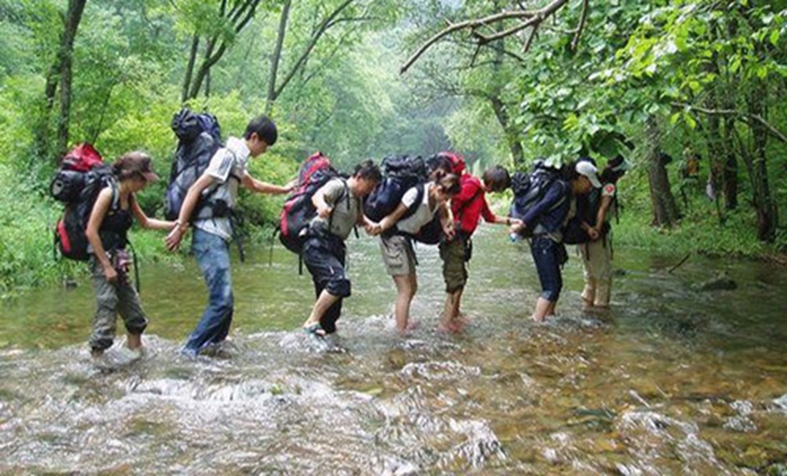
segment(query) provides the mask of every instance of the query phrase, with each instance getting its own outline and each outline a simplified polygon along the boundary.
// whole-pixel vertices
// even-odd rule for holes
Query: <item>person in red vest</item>
[[[449,152],[443,152],[435,156],[451,162],[454,173],[460,175],[461,192],[451,199],[451,210],[453,215],[455,235],[452,239],[445,239],[439,244],[440,254],[443,264],[443,275],[446,286],[446,302],[441,322],[438,329],[447,332],[460,332],[466,323],[460,309],[461,299],[468,277],[466,263],[470,260],[472,252],[472,235],[476,229],[481,218],[488,222],[510,226],[522,222],[513,218],[496,216],[490,209],[485,197],[486,192],[500,192],[510,187],[511,180],[509,173],[504,167],[497,165],[486,170],[481,179],[466,172],[465,162],[460,155]]]

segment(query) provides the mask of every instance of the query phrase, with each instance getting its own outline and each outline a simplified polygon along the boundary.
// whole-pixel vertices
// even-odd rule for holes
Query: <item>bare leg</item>
[[[305,323],[304,321],[303,327],[306,328],[312,325],[319,323],[322,317],[332,305],[336,303],[340,297],[330,294],[325,288],[320,294],[312,309],[311,314]]]
[[[132,350],[141,349],[142,345],[141,334],[127,334],[127,347]]]
[[[415,273],[403,275],[392,276],[397,288],[397,297],[395,307],[395,314],[397,330],[402,333],[408,330],[409,312],[412,300],[417,290],[417,281]]]
[[[554,311],[554,303],[543,298],[539,297],[537,301],[535,309],[532,318],[537,322],[542,322],[545,320],[546,316],[550,314],[550,311]]]
[[[461,317],[460,307],[461,303],[461,298],[463,291],[463,287],[451,293],[447,293],[446,298],[445,308],[442,321],[440,326],[442,330],[450,332],[455,332],[460,331],[463,323]]]

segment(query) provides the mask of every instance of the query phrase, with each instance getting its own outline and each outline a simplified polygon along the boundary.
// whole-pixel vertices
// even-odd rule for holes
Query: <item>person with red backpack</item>
[[[308,318],[303,325],[304,332],[320,337],[336,332],[336,322],[340,316],[343,299],[350,296],[351,284],[345,269],[346,239],[356,225],[363,225],[368,231],[373,224],[363,214],[363,201],[382,179],[380,168],[369,159],[356,166],[354,173],[349,178],[335,177],[317,190],[311,198],[316,214],[308,226],[302,252],[303,259],[312,276],[316,297],[316,301]]]
[[[472,236],[482,218],[489,223],[500,224],[509,226],[522,223],[514,218],[496,216],[490,209],[485,197],[486,192],[498,193],[510,187],[511,181],[508,171],[503,166],[494,166],[485,171],[481,180],[469,173],[464,173],[464,161],[456,154],[445,152],[437,155],[448,156],[452,164],[462,164],[458,167],[454,165],[454,173],[461,173],[460,179],[461,191],[451,199],[451,209],[453,216],[455,233],[452,239],[444,239],[439,246],[441,258],[443,262],[443,276],[446,287],[446,303],[439,330],[447,332],[459,332],[465,323],[460,310],[462,294],[468,278],[466,263],[471,259],[472,249]]]
[[[149,322],[141,307],[138,293],[128,276],[130,261],[126,247],[128,243],[127,234],[135,217],[143,228],[171,230],[176,226],[175,222],[148,218],[136,200],[135,194],[152,182],[158,180],[158,176],[151,170],[151,159],[145,152],[133,151],[123,155],[112,166],[113,180],[109,180],[99,192],[89,216],[85,233],[89,245],[90,265],[97,304],[90,341],[91,355],[98,363],[106,350],[112,346],[115,334],[117,314],[122,316],[127,332],[127,348],[131,359],[140,358],[142,345],[141,336]]]
[[[254,192],[266,194],[284,194],[292,191],[293,185],[279,186],[257,180],[247,172],[248,158],[255,158],[266,152],[276,142],[278,134],[275,124],[265,115],[251,119],[242,138],[230,137],[225,147],[219,148],[212,158],[207,168],[188,190],[176,221],[177,225],[166,238],[167,248],[172,251],[177,249],[191,222],[193,228],[192,249],[205,278],[209,294],[209,301],[197,326],[182,349],[184,355],[194,357],[211,347],[217,347],[226,340],[231,324],[234,305],[231,278],[229,243],[233,236],[230,215],[237,202],[238,190],[240,185]],[[202,196],[204,204],[197,207]]]

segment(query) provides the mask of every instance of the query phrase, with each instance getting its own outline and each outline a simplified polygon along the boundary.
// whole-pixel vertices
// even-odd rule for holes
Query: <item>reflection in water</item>
[[[599,316],[580,314],[581,271],[576,259],[568,264],[559,319],[537,326],[527,319],[539,286],[526,248],[504,243],[505,235],[487,230],[478,238],[464,307],[474,324],[462,335],[448,336],[434,332],[444,296],[436,251],[421,248],[420,290],[412,311],[422,327],[406,340],[394,336],[391,306],[395,293],[372,240],[350,241],[354,295],[347,302],[338,340],[326,344],[297,331],[314,298],[308,276],[298,277],[296,259],[277,249],[273,266],[267,264],[267,249],[235,269],[237,311],[232,345],[216,357],[193,361],[180,357],[177,348],[194,325],[204,303],[203,283],[191,262],[180,272],[152,265],[143,271],[144,302],[152,320],[144,359],[114,372],[98,370],[90,363],[86,346],[93,301],[86,285],[74,291],[44,290],[4,306],[0,333],[0,473],[350,474],[406,474],[479,472],[485,474],[750,474],[780,470],[787,456],[787,359],[783,352],[787,325],[782,316],[787,297],[773,292],[787,284],[786,272],[747,263],[726,264],[727,271],[739,284],[737,291],[698,292],[689,285],[713,276],[716,263],[692,258],[672,274],[665,272],[677,259],[640,257],[641,252],[616,249],[616,264],[627,272],[617,279],[611,313]]]

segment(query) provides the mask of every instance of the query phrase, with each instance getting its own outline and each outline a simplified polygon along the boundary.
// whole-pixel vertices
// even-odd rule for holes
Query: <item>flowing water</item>
[[[463,308],[473,323],[460,335],[445,335],[434,332],[444,297],[437,251],[420,246],[419,288],[412,314],[421,325],[409,338],[396,337],[391,316],[395,288],[383,268],[374,239],[349,240],[354,295],[347,300],[337,342],[329,346],[298,331],[314,299],[309,275],[298,276],[296,258],[277,247],[270,265],[267,249],[257,249],[246,264],[234,264],[236,311],[230,352],[213,358],[185,359],[177,350],[194,325],[206,300],[202,279],[192,259],[180,268],[150,264],[142,270],[142,299],[152,323],[145,338],[146,352],[142,360],[110,372],[93,367],[86,347],[94,301],[89,287],[38,290],[0,306],[0,474],[349,474],[372,475],[447,474],[732,474],[787,474],[787,319],[787,271],[764,264],[693,257],[669,274],[682,256],[656,256],[640,249],[615,249],[616,280],[611,311],[603,316],[580,312],[581,269],[575,256],[564,269],[566,284],[557,319],[538,325],[529,320],[539,285],[526,244],[507,243],[504,230],[485,228],[477,238]],[[735,290],[701,291],[692,286],[722,271],[739,284]]]

